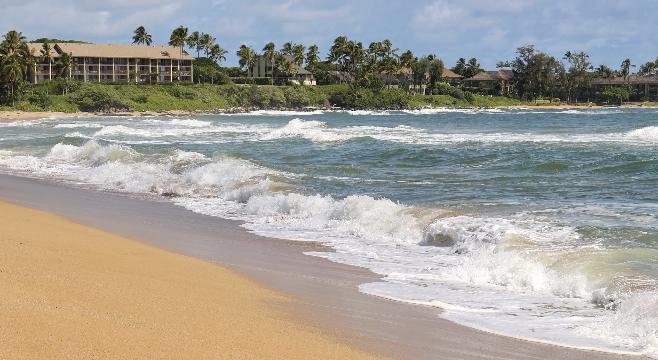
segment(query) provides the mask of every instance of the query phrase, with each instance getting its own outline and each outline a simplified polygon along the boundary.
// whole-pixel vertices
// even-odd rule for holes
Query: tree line
[[[604,96],[615,97],[619,100],[627,99],[633,94],[630,81],[633,70],[637,66],[629,59],[623,60],[618,69],[614,70],[605,64],[595,66],[591,63],[589,55],[582,51],[568,51],[559,59],[536,49],[531,45],[517,48],[515,59],[498,63],[497,67],[503,69],[509,69],[513,71],[513,96],[523,99],[553,98],[558,97],[571,102],[593,101],[596,95],[593,91],[592,80],[597,79],[606,79],[621,78],[627,86],[607,89]],[[640,66],[636,74],[638,76],[645,76],[658,75],[658,58],[654,61],[645,63]]]
[[[279,48],[272,42],[268,42],[258,51],[244,43],[236,52],[240,70],[220,66],[226,59],[228,52],[217,43],[217,39],[210,34],[197,31],[190,32],[187,27],[178,26],[171,33],[167,44],[179,49],[180,55],[188,49],[197,56],[194,61],[194,82],[222,83],[230,82],[229,76],[234,77],[245,76],[256,67],[259,57],[265,57],[269,84],[274,84],[277,77],[289,78],[295,76],[303,68],[313,73],[319,84],[346,82],[357,88],[380,89],[393,83],[412,92],[437,93],[445,90],[442,77],[445,66],[440,57],[435,54],[416,55],[411,50],[401,51],[388,39],[372,42],[366,46],[361,42],[342,36],[336,37],[323,58],[317,45],[308,46],[290,41],[283,44]],[[559,59],[528,45],[517,49],[515,58],[497,64],[497,68],[512,70],[512,91],[509,96],[529,100],[541,98],[559,98],[572,102],[590,101],[594,97],[592,80],[596,78],[608,79],[618,77],[628,82],[628,87],[613,89],[609,95],[627,99],[631,94],[630,77],[636,69],[637,76],[658,75],[658,59],[637,66],[629,59],[624,60],[616,70],[604,64],[595,67],[591,62],[588,54],[582,51],[568,51]],[[55,55],[51,44],[58,41],[53,39],[41,39],[42,46],[38,54],[30,54],[25,37],[20,32],[13,30],[5,34],[0,45],[0,95],[2,102],[13,104],[28,82],[29,70],[39,62],[48,64],[50,74],[59,79],[71,80],[74,63],[71,53]],[[460,58],[450,70],[467,79],[484,71],[476,58]],[[132,44],[151,46],[153,38],[142,25],[133,31]]]

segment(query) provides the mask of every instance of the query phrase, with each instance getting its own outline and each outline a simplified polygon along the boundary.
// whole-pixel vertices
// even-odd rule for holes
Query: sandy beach
[[[277,292],[264,288],[227,269],[185,256],[175,254],[75,223],[60,217],[0,201],[0,324],[0,359],[92,359],[182,359],[263,359],[270,358],[293,359],[325,358],[346,359],[364,359],[373,357],[342,344],[332,337],[304,324],[290,313],[296,301]]]
[[[0,122],[9,122],[21,120],[35,120],[52,117],[65,118],[69,117],[86,116],[93,116],[92,114],[86,113],[75,113],[53,112],[35,112],[13,111],[0,111]]]

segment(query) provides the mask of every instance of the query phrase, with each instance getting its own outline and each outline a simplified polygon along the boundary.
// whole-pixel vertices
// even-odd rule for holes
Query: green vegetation
[[[625,88],[609,88],[604,90],[601,94],[602,99],[607,103],[611,105],[620,105],[624,102],[628,100],[630,96],[630,92]]]
[[[404,91],[393,89],[374,90],[347,85],[305,86],[236,85],[191,84],[187,85],[169,84],[152,85],[80,83],[65,79],[59,79],[36,85],[29,85],[11,108],[26,111],[52,111],[71,112],[82,111],[95,112],[152,111],[160,112],[177,110],[196,111],[217,111],[234,108],[255,109],[301,109],[307,107],[325,107],[335,106],[351,109],[405,109],[431,106],[436,107],[488,107],[522,105],[522,102],[510,98],[473,95],[471,99],[454,97],[450,95],[411,95]]]
[[[44,37],[42,38],[38,38],[34,40],[30,41],[30,43],[73,43],[84,44],[88,44],[88,42],[76,40],[65,40],[54,38],[48,38]]]
[[[603,64],[594,68],[585,52],[569,51],[560,59],[535,49],[532,45],[518,48],[516,58],[498,64],[499,68],[512,70],[482,84],[477,81],[465,83],[444,78],[444,63],[436,54],[416,55],[410,50],[402,52],[387,39],[367,45],[344,36],[336,37],[323,61],[318,46],[287,42],[279,48],[272,42],[265,44],[261,54],[248,45],[241,45],[236,53],[239,59],[239,68],[221,67],[227,53],[212,35],[180,26],[173,30],[168,43],[178,49],[181,55],[188,49],[195,53],[193,84],[156,84],[150,85],[131,83],[116,84],[78,83],[72,79],[75,63],[71,54],[63,53],[56,55],[51,44],[62,40],[44,38],[35,40],[44,43],[38,54],[31,53],[22,34],[13,30],[5,34],[0,45],[0,104],[26,110],[89,111],[107,112],[132,110],[141,111],[195,110],[206,111],[234,108],[291,108],[335,106],[356,109],[396,109],[426,107],[488,107],[559,103],[560,99],[573,103],[593,101],[608,104],[621,104],[628,101],[647,101],[644,91],[631,85],[632,69],[636,67],[629,59],[624,60],[617,71]],[[460,58],[451,70],[465,78],[484,72],[476,58]],[[37,64],[49,67],[52,78],[39,85],[29,84]],[[134,29],[132,40],[134,44],[149,46],[154,40],[144,27]],[[300,81],[297,74],[308,74],[304,69],[313,73],[319,86],[310,87],[296,86]],[[639,66],[638,75],[658,75],[657,59]],[[267,74],[252,75],[261,55],[266,59]],[[510,97],[488,96],[483,95],[504,93]],[[597,88],[591,84],[595,78],[600,80]],[[180,79],[180,68],[176,77]]]

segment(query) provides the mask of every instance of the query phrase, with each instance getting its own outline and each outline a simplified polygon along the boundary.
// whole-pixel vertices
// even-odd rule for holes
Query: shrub
[[[473,103],[475,101],[475,97],[474,94],[468,91],[464,91],[464,99],[470,103]]]
[[[78,90],[81,86],[81,83],[71,79],[59,78],[49,81],[45,82],[44,86],[46,90],[49,94],[62,94],[62,95],[74,92]]]
[[[600,93],[600,97],[602,101],[609,103],[607,104],[612,104],[621,105],[623,102],[628,100],[630,96],[630,92],[628,89],[620,87],[610,88],[606,89]]]
[[[447,83],[437,83],[432,91],[432,95],[448,95],[456,99],[462,100],[466,99],[465,94],[462,90]]]
[[[39,107],[42,109],[46,109],[52,106],[53,102],[44,89],[40,88],[33,91],[26,96],[25,100],[31,104]]]
[[[168,88],[168,93],[172,96],[181,99],[192,100],[196,97],[194,92],[179,85],[174,85],[169,87]]]
[[[82,111],[93,112],[102,112],[125,111],[131,110],[130,106],[120,97],[116,89],[107,85],[96,85],[94,86],[85,86],[72,95],[71,99]]]
[[[148,96],[149,95],[141,94],[133,97],[132,100],[137,103],[144,104],[148,102]]]
[[[406,92],[396,89],[382,89],[378,91],[367,89],[348,86],[331,89],[328,93],[328,98],[331,103],[344,108],[361,109],[367,108],[384,109],[400,109],[408,107],[411,98]]]

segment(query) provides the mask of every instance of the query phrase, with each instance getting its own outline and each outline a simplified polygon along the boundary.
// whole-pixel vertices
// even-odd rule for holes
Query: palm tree
[[[319,49],[317,45],[312,45],[308,47],[308,50],[306,54],[306,62],[307,68],[311,68],[315,67],[320,60],[319,55]]]
[[[299,66],[303,64],[305,57],[305,47],[301,44],[296,44],[291,48],[294,63]]]
[[[345,51],[347,44],[349,41],[347,37],[343,36],[340,36],[335,39],[333,44],[328,55],[328,60],[332,62],[336,62],[342,65],[343,59],[345,55]]]
[[[15,30],[11,30],[4,35],[4,39],[0,45],[0,52],[6,56],[18,52],[22,50],[22,48],[26,46],[25,42],[26,38],[22,34],[22,33]]]
[[[182,25],[177,28],[173,30],[170,36],[169,45],[174,47],[178,47],[180,50],[180,57],[177,62],[177,80],[180,81],[180,60],[183,56],[183,49],[186,43],[188,35],[188,29]]]
[[[369,44],[368,51],[369,53],[372,58],[373,63],[377,63],[380,56],[381,55],[383,55],[383,44],[380,42],[373,42]]]
[[[293,62],[284,54],[279,54],[276,58],[276,66],[278,71],[286,77],[293,77],[297,72],[297,68]]]
[[[200,40],[200,46],[202,50],[204,50],[206,57],[210,56],[211,48],[215,45],[216,39],[209,34],[202,33]]]
[[[255,74],[253,70],[256,65],[257,61],[257,55],[252,48],[242,44],[240,48],[237,52],[237,56],[239,57],[239,66],[249,73],[250,71],[253,78]]]
[[[393,48],[392,42],[388,39],[386,39],[381,43],[382,45],[382,51],[386,57],[392,57],[397,56],[396,52],[400,50],[397,48]]]
[[[28,65],[35,66],[36,63],[25,42],[25,37],[19,32],[12,30],[3,35],[3,40],[0,44],[0,83],[8,87],[9,93],[9,97],[12,102],[12,106],[15,105],[15,100],[17,96],[17,90],[20,82],[26,78]]]
[[[52,80],[52,64],[53,54],[52,49],[49,43],[48,42],[44,42],[40,51],[41,58],[48,61],[49,67],[49,80]]]
[[[60,56],[57,62],[57,67],[58,65],[60,75],[68,79],[72,79],[72,72],[74,61],[71,53],[63,52]]]
[[[137,44],[150,46],[152,42],[152,35],[148,34],[144,26],[139,26],[138,28],[134,30],[134,35],[132,38],[133,40],[133,44]]]
[[[630,59],[626,59],[622,62],[620,70],[620,75],[626,79],[629,77],[631,68],[637,66],[633,64],[632,64]]]
[[[219,45],[217,44],[213,44],[210,49],[209,52],[209,58],[215,62],[219,62],[226,61],[226,55],[228,52]]]
[[[188,47],[192,49],[195,49],[197,53],[197,58],[199,58],[200,50],[202,49],[201,42],[201,35],[198,31],[194,31],[189,37],[187,37],[185,41]]]
[[[626,84],[628,89],[630,90],[630,74],[631,68],[637,66],[633,64],[632,64],[631,60],[627,58],[622,62],[620,70],[620,75],[623,77],[627,84]]]
[[[276,48],[275,44],[272,42],[268,42],[265,46],[262,51],[263,51],[263,54],[269,62],[271,69],[271,84],[274,85],[274,79],[275,73],[274,64],[275,56],[277,55]]]
[[[410,50],[405,51],[400,57],[400,62],[401,66],[407,67],[411,67],[415,57],[414,56],[412,51]]]
[[[286,42],[282,47],[282,48],[281,52],[285,55],[293,55],[293,46],[292,42]]]
[[[8,55],[3,56],[0,65],[0,76],[5,83],[9,85],[10,95],[13,107],[15,105],[16,91],[18,84],[24,77],[26,73],[26,67],[25,63],[17,51]]]

